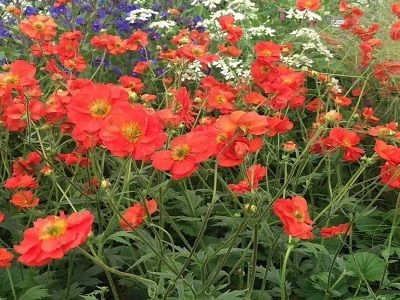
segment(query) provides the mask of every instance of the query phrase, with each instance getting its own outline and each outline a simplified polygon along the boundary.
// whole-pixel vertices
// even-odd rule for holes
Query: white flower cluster
[[[339,94],[342,93],[342,88],[339,84],[339,80],[335,78],[332,77],[330,83],[331,86],[332,84],[331,90],[335,93]]]
[[[292,18],[301,20],[306,19],[309,21],[320,21],[322,20],[321,16],[311,11],[307,10],[302,11],[292,8],[287,11],[285,11],[286,15],[286,18],[291,19],[293,19]]]
[[[233,9],[234,11],[241,12],[248,14],[254,14],[259,11],[258,10],[255,3],[254,3],[250,0],[233,0],[229,2],[227,6],[228,9]]]
[[[308,28],[301,28],[297,30],[290,33],[296,37],[305,37],[309,39],[309,41],[305,43],[302,44],[303,50],[307,50],[314,49],[319,53],[326,57],[326,60],[330,59],[328,58],[333,58],[333,55],[322,41],[319,35],[315,30]]]
[[[304,55],[300,54],[294,54],[290,56],[285,56],[281,58],[281,61],[289,66],[299,68],[303,66],[312,67],[313,61],[313,60]]]
[[[220,74],[228,81],[230,80],[234,80],[238,78],[249,78],[250,74],[250,70],[244,68],[244,64],[242,60],[237,58],[227,57],[212,63],[213,66],[220,70]]]
[[[141,8],[137,9],[130,11],[128,17],[125,19],[131,23],[135,23],[137,21],[146,21],[150,19],[153,15],[157,15],[159,13],[155,11],[150,9],[144,8]]]
[[[198,81],[202,78],[206,76],[204,72],[202,71],[202,67],[201,63],[197,61],[194,61],[189,64],[188,64],[187,68],[183,74],[182,72],[181,80],[184,81]]]
[[[190,4],[193,6],[199,5],[203,5],[209,9],[210,10],[216,9],[217,5],[221,4],[222,0],[195,0]]]
[[[177,24],[175,21],[171,20],[164,20],[160,21],[152,22],[149,26],[150,28],[161,29],[167,29],[167,30],[173,27]]]
[[[259,37],[264,36],[268,36],[272,37],[275,36],[276,30],[269,27],[267,27],[263,25],[256,27],[251,27],[246,29],[246,33],[250,36],[255,36]]]

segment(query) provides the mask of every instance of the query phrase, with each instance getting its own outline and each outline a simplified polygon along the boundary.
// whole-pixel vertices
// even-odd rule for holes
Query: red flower
[[[79,246],[84,243],[90,234],[94,217],[92,213],[86,210],[73,213],[67,217],[62,211],[58,217],[53,215],[38,219],[33,223],[33,227],[29,228],[24,232],[23,239],[19,245],[15,245],[14,249],[21,255],[18,260],[21,263],[28,266],[45,266],[54,259],[60,259],[70,250]]]
[[[344,152],[343,159],[347,161],[355,161],[359,159],[365,151],[358,147],[354,147],[360,143],[361,139],[356,133],[348,130],[344,128],[332,128],[327,139],[325,139],[325,143],[328,147],[332,149],[337,148],[343,148]]]
[[[139,61],[134,67],[132,71],[136,73],[142,74],[150,67],[151,63],[151,61]]]
[[[155,114],[147,110],[141,105],[134,105],[117,111],[107,119],[107,123],[100,133],[100,137],[104,146],[114,155],[120,157],[132,156],[136,160],[146,160],[159,148],[163,145],[166,139],[166,135],[163,131],[163,127],[161,123],[158,119]]]
[[[7,179],[4,185],[5,188],[8,189],[29,188],[32,189],[38,188],[38,184],[34,177],[33,177],[29,175],[18,175]]]
[[[0,269],[2,269],[9,268],[14,257],[15,256],[4,248],[0,248]]]
[[[325,106],[325,102],[319,98],[314,98],[310,103],[306,105],[306,109],[312,112],[322,111],[323,110]]]
[[[251,92],[247,94],[246,95],[244,99],[247,104],[251,104],[258,105],[264,104],[267,102],[267,98],[260,94],[260,93],[255,92]]]
[[[321,4],[320,0],[297,0],[297,1],[296,5],[297,9],[302,11],[307,9],[308,10],[314,11],[318,10],[321,6]]]
[[[393,3],[391,6],[391,9],[394,14],[398,17],[400,17],[400,4],[399,2],[395,2],[397,3]]]
[[[281,50],[281,46],[275,43],[271,42],[257,42],[254,47],[256,56],[258,61],[265,63],[269,63],[276,62],[280,60]]]
[[[400,21],[397,21],[391,26],[390,31],[390,38],[395,41],[396,41],[400,40]]]
[[[249,192],[253,189],[257,189],[259,184],[260,180],[264,178],[267,172],[266,168],[258,164],[259,165],[254,165],[248,168],[248,169],[246,173],[246,178],[238,183],[239,184],[230,184],[228,185],[229,189],[235,192],[240,194]]]
[[[90,162],[89,158],[83,156],[75,151],[74,152],[68,153],[61,153],[57,154],[56,159],[56,160],[64,162],[66,165],[71,166],[76,166],[78,165],[82,167],[86,167],[90,166],[91,162]]]
[[[224,143],[219,144],[219,152],[217,156],[218,165],[224,167],[232,167],[237,166],[243,163],[247,155],[247,154],[256,152],[262,148],[263,142],[261,138],[253,139],[255,140],[250,140],[245,137],[237,137],[235,136],[228,140]]]
[[[148,214],[151,215],[157,211],[157,201],[153,200],[146,200],[146,208],[140,203],[136,203],[132,206],[125,210],[120,221],[120,225],[124,230],[128,231],[132,231],[132,228],[136,228],[140,226],[144,221],[147,218]],[[147,207],[147,213],[146,211]]]
[[[400,165],[400,148],[398,147],[386,144],[384,141],[380,140],[376,140],[376,143],[374,149],[377,154],[383,159],[393,164]]]
[[[39,153],[35,152],[28,153],[26,160],[22,157],[18,158],[13,164],[12,167],[13,171],[12,175],[14,176],[25,175],[32,175],[37,171],[40,169],[40,164],[42,160],[41,156]]]
[[[210,88],[210,90],[208,94],[207,101],[207,107],[220,110],[223,112],[229,112],[233,110],[234,108],[234,104],[235,96],[236,96],[230,89],[226,89],[223,87],[215,86]]]
[[[23,33],[29,37],[34,40],[43,40],[48,41],[53,39],[56,35],[57,25],[51,17],[40,15],[33,15],[20,22],[19,27],[22,33]]]
[[[267,123],[268,125],[267,117],[262,116],[255,112],[235,111],[229,115],[225,115],[218,118],[214,126],[220,131],[226,132],[230,137],[236,133],[243,135],[251,134],[252,135],[264,135],[267,131]]]
[[[351,233],[351,225],[348,223],[344,223],[346,224],[341,224],[337,226],[325,227],[321,228],[320,233],[323,238],[330,238],[334,237],[338,235],[344,235],[342,234],[350,235]]]
[[[289,131],[293,128],[293,123],[285,116],[275,116],[271,117],[266,117],[267,119],[267,128],[266,135],[270,137],[272,137],[276,135],[277,134],[287,133]]]
[[[172,178],[176,180],[191,176],[198,168],[198,164],[207,160],[213,153],[214,147],[210,146],[210,141],[208,136],[204,135],[200,132],[192,132],[175,138],[171,143],[170,150],[162,150],[154,153],[151,158],[153,167],[156,169],[164,171],[170,171]]]
[[[71,100],[67,107],[68,109],[68,117],[69,121],[75,124],[80,129],[92,133],[97,132],[106,125],[105,120],[112,112],[118,108],[124,108],[129,106],[129,102],[128,93],[123,89],[121,87],[110,84],[91,84],[78,90]]]
[[[39,198],[35,197],[35,195],[30,191],[19,191],[14,194],[13,194],[11,199],[10,202],[20,208],[31,208],[35,207],[39,205]]]
[[[28,110],[27,110],[26,104],[18,102],[7,107],[5,111],[3,116],[4,120],[4,126],[10,131],[22,131],[26,128],[28,119],[32,121],[36,121],[40,120],[44,113],[44,107],[43,103],[37,100],[30,100],[28,106]]]
[[[334,103],[335,101],[336,105],[340,106],[345,107],[349,106],[352,102],[353,101],[349,98],[345,96],[339,95],[334,98]]]
[[[190,61],[192,61],[196,60],[202,63],[207,64],[218,60],[219,58],[217,55],[208,53],[208,50],[206,45],[201,45],[189,44],[179,48],[177,51],[177,56],[186,58]]]
[[[24,87],[31,87],[36,85],[38,81],[34,78],[36,71],[35,65],[23,60],[17,60],[10,64],[8,68],[8,72],[0,75],[0,96],[2,89],[5,94],[9,94],[13,89],[15,89],[21,93]]]
[[[284,226],[284,230],[288,235],[296,237],[307,240],[313,238],[312,227],[313,222],[310,218],[308,210],[308,206],[306,200],[300,196],[294,196],[290,199],[283,199],[283,198],[276,200],[273,206],[273,213],[279,217]]]
[[[141,79],[129,76],[121,76],[119,79],[121,86],[137,93],[141,93],[144,88],[144,85]]]
[[[4,213],[0,211],[0,223],[2,223],[6,218],[5,214]]]
[[[382,182],[386,184],[391,188],[396,189],[400,188],[400,166],[399,164],[395,164],[389,161],[384,164],[381,168],[381,173],[380,171]]]

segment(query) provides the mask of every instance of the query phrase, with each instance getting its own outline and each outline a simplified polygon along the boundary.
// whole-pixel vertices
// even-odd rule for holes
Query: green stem
[[[17,300],[17,298],[13,282],[9,269],[8,267],[7,270],[6,268],[7,273],[11,288],[14,300]]]
[[[290,254],[294,247],[294,246],[292,243],[292,238],[293,237],[289,236],[288,246],[284,259],[281,272],[280,280],[281,300],[286,300],[286,283],[285,285],[286,279],[286,273],[287,265]]]

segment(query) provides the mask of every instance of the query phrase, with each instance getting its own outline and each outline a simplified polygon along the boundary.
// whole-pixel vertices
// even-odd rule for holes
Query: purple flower
[[[37,15],[39,13],[39,9],[35,7],[27,6],[24,12],[24,15],[29,16],[33,15]]]

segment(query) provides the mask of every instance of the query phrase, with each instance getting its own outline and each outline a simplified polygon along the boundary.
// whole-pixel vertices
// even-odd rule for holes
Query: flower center
[[[190,149],[189,145],[185,144],[182,144],[174,149],[172,153],[172,159],[176,161],[181,161],[187,157],[190,151]]]
[[[52,239],[58,237],[62,235],[66,232],[67,228],[67,224],[66,220],[57,218],[52,222],[45,227],[44,227],[39,236],[40,240],[45,240]]]
[[[110,112],[112,107],[110,103],[103,99],[97,99],[90,103],[89,107],[89,111],[90,115],[96,118],[103,118],[107,116]]]
[[[44,23],[40,21],[35,21],[37,22],[33,22],[32,26],[34,26],[32,27],[40,31],[44,30],[45,26],[45,23]]]
[[[303,223],[304,221],[304,214],[301,212],[297,210],[293,212],[293,216],[297,219],[299,223]]]
[[[224,104],[226,102],[226,98],[224,96],[220,95],[216,97],[217,103],[220,104]]]
[[[7,84],[17,84],[21,81],[20,80],[19,76],[18,76],[14,74],[9,74],[4,76],[3,81]]]
[[[352,147],[352,143],[349,138],[344,138],[344,139],[342,143],[344,146],[349,148]]]
[[[121,132],[124,137],[130,142],[133,143],[137,142],[140,138],[142,134],[142,132],[141,128],[139,124],[135,122],[131,122],[131,123],[126,124],[121,128]]]
[[[273,53],[269,50],[264,50],[263,52],[263,56],[268,57],[270,57],[272,54]]]
[[[192,53],[195,55],[200,55],[204,54],[204,51],[199,47],[195,47],[192,49]]]

